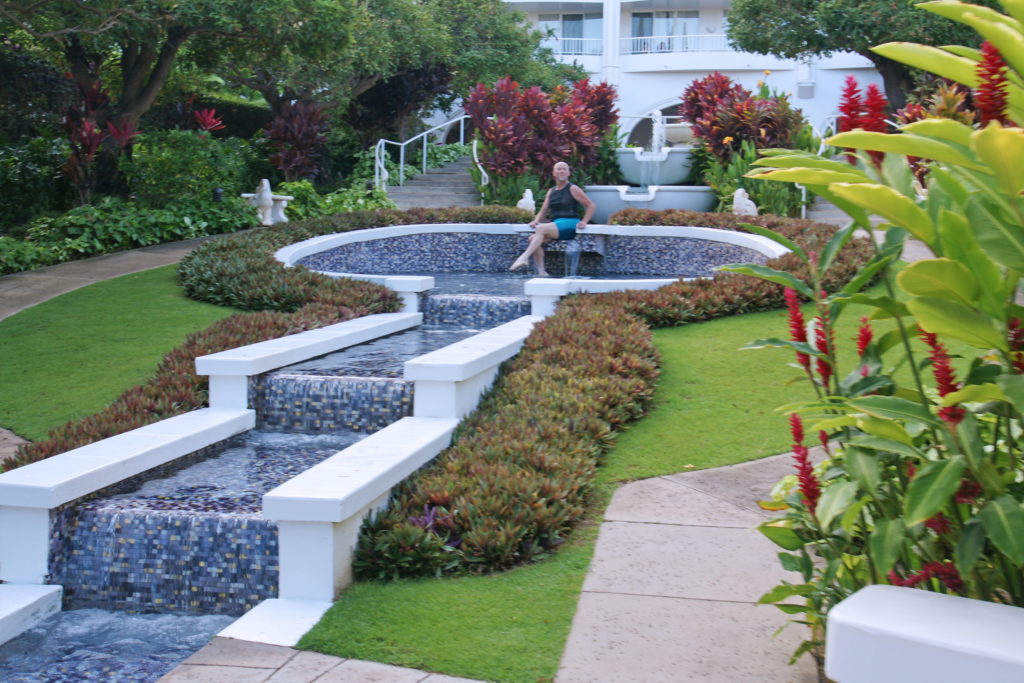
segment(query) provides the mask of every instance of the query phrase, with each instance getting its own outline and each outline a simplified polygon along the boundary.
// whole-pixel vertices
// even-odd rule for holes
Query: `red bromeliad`
[[[932,362],[932,368],[940,397],[961,389],[961,385],[956,380],[947,349],[937,338],[936,334],[921,330],[919,335],[932,352],[929,358]],[[966,411],[958,405],[940,407],[939,417],[953,428],[962,421]]]
[[[793,450],[800,490],[806,506],[811,513],[815,512],[817,503],[821,495],[821,488],[820,483],[813,471],[813,467],[810,461],[808,448],[803,445],[804,434],[802,421],[798,414],[791,414],[789,418],[791,432],[793,439]]]
[[[974,94],[974,103],[979,116],[979,122],[983,128],[988,125],[990,121],[995,121],[1005,126],[1012,125],[1006,116],[1008,84],[1006,74],[1007,66],[1000,53],[987,39],[981,46],[981,59],[977,66],[977,72],[979,84]]]

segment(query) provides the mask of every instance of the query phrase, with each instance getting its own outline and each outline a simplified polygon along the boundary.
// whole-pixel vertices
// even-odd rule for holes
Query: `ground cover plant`
[[[806,275],[796,278],[766,270],[745,272],[785,283],[791,307],[789,339],[763,339],[754,345],[787,347],[794,351],[814,396],[788,407],[799,481],[779,501],[784,513],[761,530],[785,551],[779,555],[784,568],[803,573],[803,584],[782,584],[762,598],[812,627],[812,635],[795,655],[821,648],[828,610],[865,585],[884,583],[1024,607],[1024,479],[1020,441],[1024,396],[1024,308],[1016,301],[1024,265],[1024,177],[1018,159],[1024,151],[1024,54],[1024,13],[1018,3],[1004,3],[1012,17],[984,7],[949,1],[921,6],[972,27],[985,39],[980,50],[953,47],[942,49],[899,43],[874,48],[883,55],[973,87],[977,121],[926,117],[901,126],[898,135],[860,129],[838,134],[829,142],[850,151],[855,165],[798,154],[780,154],[760,161],[763,179],[803,183],[843,208],[857,225],[868,226],[869,211],[885,218],[886,241],[865,268],[882,274],[887,292],[877,297],[825,293],[819,284],[833,265],[828,252],[796,254],[807,263]],[[868,305],[873,311],[863,322],[854,351],[835,341],[831,327],[850,301]],[[936,257],[915,262],[895,276],[889,268],[909,234],[926,244]],[[814,469],[807,460],[806,440],[833,440],[826,465]],[[815,303],[814,331],[808,331],[795,304],[801,296]],[[839,354],[856,356],[858,365],[846,376],[836,371]],[[968,348],[958,369],[948,345],[952,339]],[[880,336],[874,326],[876,320],[895,320],[895,329]],[[909,379],[893,374],[902,365],[913,371]]]

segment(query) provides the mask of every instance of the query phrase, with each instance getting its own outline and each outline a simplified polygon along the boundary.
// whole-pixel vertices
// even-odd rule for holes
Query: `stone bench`
[[[828,615],[825,674],[838,683],[905,683],[909,681],[927,681],[931,683],[962,683],[968,681],[1007,683],[1024,681],[1024,608],[909,588],[874,584],[860,590],[831,609]]]

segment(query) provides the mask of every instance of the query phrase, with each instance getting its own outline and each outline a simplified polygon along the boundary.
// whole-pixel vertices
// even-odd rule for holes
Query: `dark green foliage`
[[[172,241],[234,231],[250,227],[256,222],[255,211],[237,197],[225,197],[221,203],[208,200],[173,202],[160,209],[150,209],[109,196],[92,205],[79,206],[60,216],[38,218],[29,225],[26,241],[17,246],[9,242],[7,249],[0,249],[0,274],[20,271],[42,265]],[[28,261],[26,255],[35,255]]]
[[[4,188],[0,196],[0,233],[15,237],[21,237],[22,226],[37,215],[47,211],[61,210],[71,204],[70,187],[59,171],[68,156],[68,145],[65,139],[53,137],[35,137],[0,148],[0,187]]]
[[[70,105],[74,96],[74,85],[61,71],[43,60],[31,55],[22,47],[5,40],[0,48],[0,82],[3,86],[0,90],[0,144],[12,144],[41,134],[46,130],[54,130],[60,125],[60,112]]]
[[[237,138],[248,139],[260,132],[274,118],[271,110],[264,104],[247,103],[204,95],[183,100],[164,103],[153,107],[142,117],[139,127],[144,130],[164,130],[177,129],[192,130],[196,128],[193,112],[202,109],[215,109],[223,121],[225,128],[214,132],[214,138]]]
[[[252,155],[247,142],[236,138],[217,139],[211,133],[186,130],[146,132],[138,139],[131,159],[122,159],[121,169],[127,177],[131,192],[142,202],[150,206],[161,207],[170,202],[185,199],[196,200],[210,198],[213,188],[220,187],[225,196],[235,196],[255,186],[255,179],[249,177],[248,170]]]

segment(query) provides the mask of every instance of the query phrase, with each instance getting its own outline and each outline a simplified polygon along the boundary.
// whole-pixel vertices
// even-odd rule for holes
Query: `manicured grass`
[[[188,333],[203,329],[215,321],[236,312],[231,309],[187,300],[178,287],[175,266],[166,266],[91,285],[60,296],[0,321],[0,424],[29,440],[40,440],[54,427],[101,410],[128,388],[148,378],[165,353],[181,343]]]

